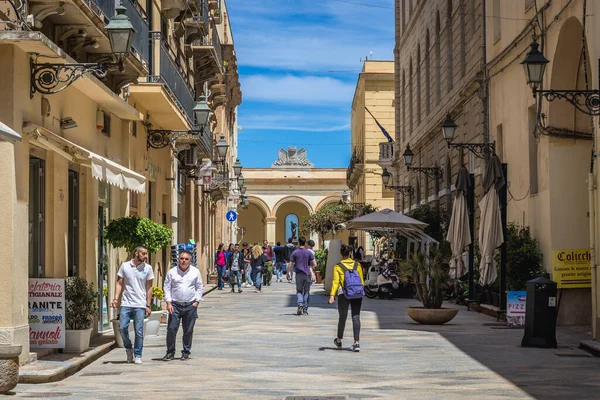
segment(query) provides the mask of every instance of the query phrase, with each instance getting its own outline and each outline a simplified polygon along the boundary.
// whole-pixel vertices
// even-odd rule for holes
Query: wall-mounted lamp
[[[76,122],[70,117],[66,117],[60,120],[60,127],[63,129],[70,129],[74,128],[78,126]]]

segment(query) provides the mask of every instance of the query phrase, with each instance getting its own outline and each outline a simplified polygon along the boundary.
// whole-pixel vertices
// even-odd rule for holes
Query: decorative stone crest
[[[307,159],[306,154],[306,149],[302,148],[296,152],[296,146],[289,146],[287,151],[283,149],[279,149],[279,158],[272,164],[271,168],[314,168],[314,164]]]

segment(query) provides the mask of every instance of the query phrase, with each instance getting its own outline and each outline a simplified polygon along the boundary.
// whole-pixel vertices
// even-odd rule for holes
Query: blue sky
[[[393,60],[394,33],[393,0],[228,0],[227,5],[234,38],[244,102],[239,108],[239,156],[244,167],[254,168],[269,167],[277,158],[278,149],[293,146],[306,148],[308,157],[318,168],[346,168],[350,158],[350,109],[358,75],[362,67],[362,60],[372,52],[372,60]]]

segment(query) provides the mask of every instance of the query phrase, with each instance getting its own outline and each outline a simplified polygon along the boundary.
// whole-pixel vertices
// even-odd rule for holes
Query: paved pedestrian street
[[[242,294],[216,291],[207,295],[199,311],[201,318],[196,326],[191,360],[160,361],[165,352],[165,327],[159,337],[146,338],[142,365],[126,364],[124,349],[114,349],[73,376],[56,383],[17,386],[14,397],[34,398],[113,399],[285,399],[319,398],[378,399],[593,399],[600,391],[600,360],[577,348],[578,341],[589,336],[585,329],[560,329],[558,349],[533,349],[519,347],[523,332],[519,329],[507,329],[493,318],[462,308],[451,324],[435,327],[424,327],[410,322],[403,309],[410,304],[417,304],[415,300],[398,299],[392,300],[364,299],[362,316],[361,353],[348,351],[353,341],[346,335],[343,351],[336,350],[333,341],[336,331],[337,309],[326,304],[327,298],[320,285],[315,285],[308,316],[295,316],[294,286],[287,283],[274,283],[260,294],[246,288]],[[351,320],[345,334],[352,333]]]

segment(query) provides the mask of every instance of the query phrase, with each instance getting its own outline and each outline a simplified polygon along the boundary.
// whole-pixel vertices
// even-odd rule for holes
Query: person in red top
[[[215,261],[215,267],[217,271],[217,278],[218,290],[223,290],[225,284],[222,282],[222,278],[225,273],[226,269],[227,260],[226,259],[226,254],[224,250],[224,244],[220,243],[217,250],[215,254],[214,263]]]
[[[272,277],[273,266],[274,252],[272,248],[269,244],[266,238],[263,242],[262,251],[263,249],[263,254],[266,258],[267,262],[271,262],[271,264],[268,268],[267,266],[264,275],[264,283],[266,286],[270,286],[271,281]]]

